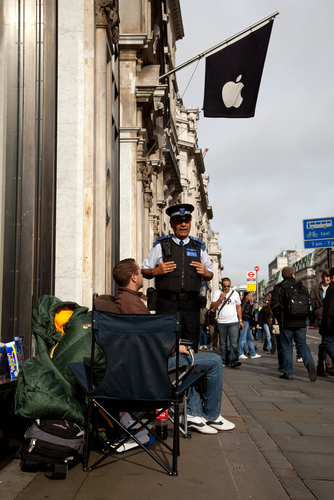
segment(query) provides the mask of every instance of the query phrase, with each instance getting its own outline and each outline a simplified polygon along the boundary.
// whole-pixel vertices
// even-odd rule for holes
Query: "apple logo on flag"
[[[235,83],[232,81],[227,82],[223,87],[222,92],[222,98],[224,105],[228,108],[232,107],[239,108],[243,100],[241,96],[241,92],[244,84],[240,82],[242,75],[239,75],[235,81],[240,83]]]

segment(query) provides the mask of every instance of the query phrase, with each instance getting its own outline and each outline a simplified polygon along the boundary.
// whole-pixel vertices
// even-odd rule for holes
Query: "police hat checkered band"
[[[187,216],[191,217],[191,212],[186,210],[183,208],[178,210],[170,214],[171,219],[172,217],[181,216],[185,217]]]
[[[166,213],[171,219],[175,218],[179,218],[190,219],[192,218],[192,215],[191,215],[194,210],[194,206],[190,204],[178,204],[169,207],[166,209]]]

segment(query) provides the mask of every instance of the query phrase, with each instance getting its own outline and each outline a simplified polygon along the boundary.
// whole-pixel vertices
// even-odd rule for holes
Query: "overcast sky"
[[[259,281],[268,276],[268,265],[282,249],[303,249],[302,219],[334,217],[334,206],[332,189],[334,178],[334,32],[333,28],[334,0],[236,0],[232,2],[220,0],[180,0],[185,37],[177,43],[177,66],[277,11],[279,15],[275,19],[268,50],[254,118],[243,119],[205,118],[201,112],[198,130],[199,146],[202,150],[209,149],[205,159],[206,173],[210,175],[209,200],[213,208],[212,229],[219,230],[219,243],[222,248],[222,263],[225,267],[224,274],[229,276],[234,284],[246,283],[246,273],[258,265],[260,269],[258,276]],[[177,72],[179,91],[185,106],[203,107],[205,63],[204,57],[200,62],[188,89],[184,92],[197,63]]]

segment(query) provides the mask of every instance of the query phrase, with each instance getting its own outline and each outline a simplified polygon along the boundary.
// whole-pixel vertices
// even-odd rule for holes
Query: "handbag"
[[[276,335],[280,334],[280,330],[279,325],[276,318],[273,320],[272,329],[272,333]]]

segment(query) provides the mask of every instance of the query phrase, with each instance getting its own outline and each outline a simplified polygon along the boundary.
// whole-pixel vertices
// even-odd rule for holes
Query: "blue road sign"
[[[303,220],[304,242],[304,248],[313,248],[330,247],[334,246],[334,217],[329,217],[327,218],[315,219]]]

